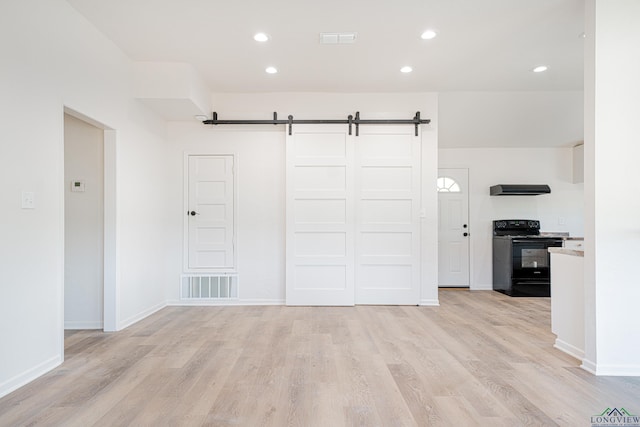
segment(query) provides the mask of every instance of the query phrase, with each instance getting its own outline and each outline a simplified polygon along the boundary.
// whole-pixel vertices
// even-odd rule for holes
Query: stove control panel
[[[493,223],[494,234],[499,234],[503,235],[512,234],[525,234],[530,235],[539,233],[540,226],[540,222],[536,220],[495,220]]]

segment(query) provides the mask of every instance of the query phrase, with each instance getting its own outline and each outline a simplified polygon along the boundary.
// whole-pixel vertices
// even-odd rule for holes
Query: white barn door
[[[421,156],[420,137],[415,135],[413,126],[394,126],[388,127],[372,126],[361,128],[356,143],[356,304],[379,304],[418,305],[420,297],[420,210]]]
[[[353,173],[353,136],[348,135],[346,126],[327,126],[295,125],[293,135],[287,135],[286,144],[286,305],[332,305],[341,306],[354,304],[354,246],[353,203],[354,182]]]
[[[230,155],[187,155],[186,164],[187,170],[186,233],[185,267],[186,271],[231,270],[235,269],[235,252],[234,248],[235,232],[235,221],[234,202],[235,194],[234,157]]]
[[[287,168],[286,215],[286,304],[294,305],[418,304],[420,296],[420,137],[415,137],[413,126],[362,126],[358,137],[348,134],[347,126],[295,125],[286,145]]]

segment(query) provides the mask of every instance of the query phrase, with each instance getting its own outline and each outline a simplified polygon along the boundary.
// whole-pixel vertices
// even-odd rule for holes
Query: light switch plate
[[[22,195],[22,203],[21,205],[22,209],[35,209],[35,196],[34,192],[24,192],[23,190]]]

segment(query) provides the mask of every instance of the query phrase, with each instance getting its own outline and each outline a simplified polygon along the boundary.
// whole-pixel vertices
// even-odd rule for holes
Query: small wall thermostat
[[[71,181],[71,191],[74,192],[84,192],[85,190],[85,181],[83,180],[75,180]]]

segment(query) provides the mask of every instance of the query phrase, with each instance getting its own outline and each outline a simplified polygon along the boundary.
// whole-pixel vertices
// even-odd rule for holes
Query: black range
[[[550,297],[550,255],[548,251],[548,247],[561,247],[563,243],[562,237],[540,236],[540,222],[536,220],[511,220],[493,220],[493,289],[513,297]]]

